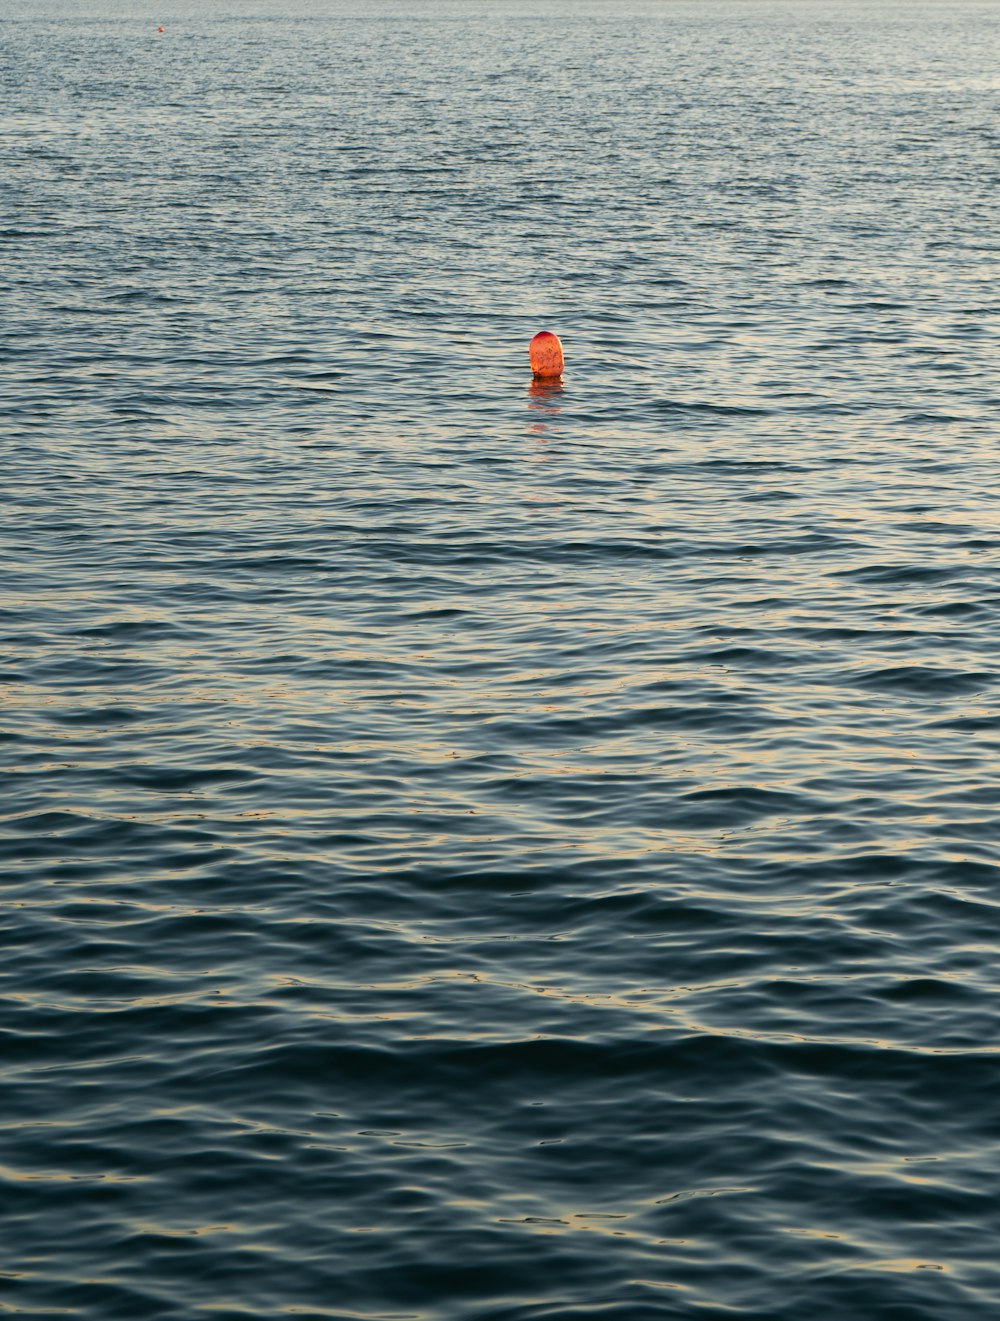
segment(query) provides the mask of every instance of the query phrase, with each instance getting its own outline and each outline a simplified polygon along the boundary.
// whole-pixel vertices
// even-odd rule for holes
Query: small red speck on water
[[[159,26],[158,25],[157,32],[161,34],[165,32],[165,28],[161,26]]]
[[[560,377],[564,369],[564,356],[561,342],[556,335],[548,331],[540,331],[531,341],[529,347],[530,364],[535,377],[544,378]]]

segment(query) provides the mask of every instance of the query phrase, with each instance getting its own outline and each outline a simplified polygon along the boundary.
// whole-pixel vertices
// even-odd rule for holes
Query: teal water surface
[[[986,1321],[1000,1314],[998,551],[1000,9],[988,3],[849,5],[748,0],[568,4],[265,0],[207,6],[40,0],[7,16],[0,79],[2,285],[3,960],[0,964],[0,1313],[97,1321],[294,1318],[376,1321],[803,1321]],[[541,327],[561,334],[569,362],[562,385],[531,386],[525,346]]]

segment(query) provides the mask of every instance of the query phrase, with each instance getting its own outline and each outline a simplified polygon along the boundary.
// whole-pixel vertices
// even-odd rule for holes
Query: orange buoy
[[[157,31],[157,32],[161,34],[165,32],[165,30],[163,26],[158,26]]]
[[[561,342],[556,335],[548,331],[540,331],[531,341],[529,347],[530,364],[535,378],[558,378],[564,370],[564,356]]]

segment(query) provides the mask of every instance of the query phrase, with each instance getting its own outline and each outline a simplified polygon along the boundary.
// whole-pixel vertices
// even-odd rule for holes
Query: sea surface
[[[0,1315],[108,1321],[994,1321],[1000,1314],[1000,4],[689,0],[245,0],[10,3],[0,31],[3,832],[0,979]],[[568,361],[562,384],[531,385],[526,344],[543,327],[561,334]]]

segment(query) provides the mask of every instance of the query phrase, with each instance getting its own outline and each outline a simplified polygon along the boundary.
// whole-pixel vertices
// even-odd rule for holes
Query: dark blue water
[[[0,1038],[0,1314],[110,1321],[350,1318],[354,1321],[722,1321],[977,1321],[1000,1316],[1000,765],[998,761],[1000,294],[1000,10],[993,4],[645,3],[249,3],[140,5],[42,0],[6,18],[2,70],[3,834]],[[531,388],[525,346],[541,327],[561,334],[569,363],[562,387]]]

